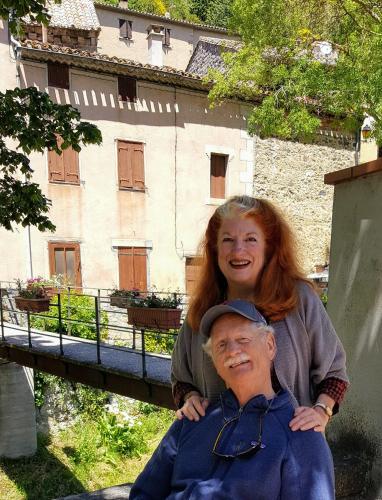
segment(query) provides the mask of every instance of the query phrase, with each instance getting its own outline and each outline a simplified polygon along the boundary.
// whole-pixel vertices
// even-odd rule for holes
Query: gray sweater
[[[348,382],[345,365],[346,357],[343,347],[319,298],[315,291],[305,283],[300,283],[299,288],[299,303],[297,308],[290,313],[283,320],[270,323],[275,332],[277,352],[274,362],[274,368],[281,387],[287,390],[290,394],[293,405],[311,406],[314,401],[315,389],[320,382],[329,377],[334,377]],[[178,381],[193,384],[203,395],[213,402],[217,400],[220,393],[226,389],[223,381],[218,375],[209,356],[202,350],[202,345],[207,339],[197,332],[193,332],[186,321],[179,334],[172,356],[172,384]]]

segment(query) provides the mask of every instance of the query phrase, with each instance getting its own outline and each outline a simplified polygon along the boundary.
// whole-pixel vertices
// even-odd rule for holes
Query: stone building
[[[355,139],[324,127],[313,144],[308,145],[271,139],[267,140],[249,137],[246,131],[248,104],[232,100],[212,110],[207,102],[208,87],[202,80],[209,66],[220,67],[222,50],[234,50],[240,40],[225,30],[138,12],[125,8],[123,1],[117,7],[87,0],[63,0],[61,4],[52,6],[50,26],[46,29],[26,22],[24,40],[9,42],[7,23],[3,22],[0,31],[0,53],[3,64],[0,89],[31,86],[47,91],[54,101],[79,107],[83,119],[95,123],[102,131],[103,145],[84,147],[79,154],[69,149],[60,157],[51,152],[31,155],[35,179],[52,202],[51,219],[57,228],[55,233],[40,233],[35,229],[17,228],[13,233],[0,229],[1,252],[10,257],[0,260],[0,276],[3,281],[65,272],[77,286],[100,287],[148,288],[190,290],[196,271],[191,259],[197,254],[198,243],[213,210],[229,196],[242,193],[264,196],[279,204],[296,226],[303,247],[303,266],[308,273],[315,264],[324,264],[328,258],[332,188],[323,184],[323,175],[327,172],[353,165],[356,151]]]

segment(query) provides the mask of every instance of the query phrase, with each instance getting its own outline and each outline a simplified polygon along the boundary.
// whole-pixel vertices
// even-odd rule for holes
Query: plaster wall
[[[372,175],[336,185],[334,195],[331,249],[331,260],[328,302],[328,312],[347,352],[348,369],[351,385],[344,405],[338,418],[334,421],[338,439],[346,439],[355,453],[368,451],[376,456],[374,463],[374,477],[376,486],[382,493],[382,435],[382,406],[380,384],[382,377],[381,348],[382,336],[382,177],[380,172]]]
[[[117,84],[116,77],[75,70],[70,70],[70,90],[47,88],[46,65],[37,63],[24,63],[22,69],[22,85],[35,85],[41,90],[47,90],[54,101],[79,107],[83,119],[97,123],[103,134],[103,145],[84,147],[79,156],[80,186],[48,182],[48,168],[47,155],[33,154],[31,159],[35,172],[34,179],[52,201],[51,218],[57,228],[55,233],[40,233],[32,228],[33,271],[35,275],[49,276],[48,241],[80,242],[83,284],[88,287],[111,287],[118,284],[118,246],[145,246],[149,248],[148,267],[148,283],[160,289],[184,289],[185,257],[196,254],[198,242],[211,213],[222,200],[209,199],[210,179],[210,152],[229,154],[227,195],[246,192],[252,185],[252,179],[240,180],[240,172],[246,170],[247,161],[241,158],[241,134],[245,121],[240,106],[234,102],[210,111],[206,95],[138,81],[138,101],[134,103],[123,103],[117,100]],[[118,139],[144,142],[145,179],[146,191],[118,190],[118,184],[116,143]],[[25,229],[18,228],[19,239],[2,230],[1,235],[2,245],[16,261],[22,263],[27,256],[20,241],[25,239]],[[0,274],[3,279],[25,278],[29,276],[26,264],[15,266],[8,260],[0,260]]]
[[[102,29],[100,32],[98,42],[98,50],[100,53],[133,60],[145,64],[150,63],[149,56],[149,41],[147,35],[147,28],[152,24],[160,25],[171,30],[171,38],[170,47],[163,47],[163,65],[172,67],[178,69],[185,70],[194,49],[200,37],[201,36],[232,40],[232,36],[206,29],[202,29],[191,26],[177,24],[165,19],[158,20],[145,17],[131,15],[122,11],[121,12],[109,11],[97,6],[97,13]],[[119,19],[124,19],[132,21],[132,40],[120,38],[119,31]]]
[[[329,257],[333,187],[325,185],[323,181],[324,174],[332,171],[342,169],[354,165],[354,150],[353,137],[336,136],[328,132],[322,131],[313,144],[305,144],[289,141],[270,139],[263,140],[256,137],[254,144],[254,180],[253,191],[255,196],[264,197],[275,203],[282,211],[294,229],[299,246],[301,262],[306,273],[313,272],[315,264],[324,264],[329,261]]]

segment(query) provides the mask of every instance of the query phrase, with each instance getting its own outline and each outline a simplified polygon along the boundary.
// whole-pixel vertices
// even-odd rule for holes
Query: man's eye
[[[244,344],[249,342],[251,340],[248,338],[240,338],[239,341],[239,343]]]

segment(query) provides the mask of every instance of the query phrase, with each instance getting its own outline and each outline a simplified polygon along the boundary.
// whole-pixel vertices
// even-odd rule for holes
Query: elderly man
[[[206,409],[206,416],[197,422],[184,419],[173,424],[131,490],[130,499],[136,499],[273,500],[334,500],[333,467],[331,453],[322,434],[312,431],[292,431],[288,425],[295,412],[286,391],[274,393],[271,381],[271,368],[276,349],[273,331],[252,303],[236,300],[210,308],[202,318],[200,331],[206,338],[205,349],[211,356],[217,371],[229,389],[222,394],[219,403]]]

